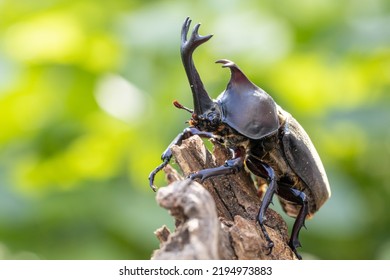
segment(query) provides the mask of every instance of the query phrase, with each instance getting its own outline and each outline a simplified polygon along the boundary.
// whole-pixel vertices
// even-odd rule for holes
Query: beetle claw
[[[187,177],[188,179],[193,180],[197,179],[201,179],[202,182],[202,177],[204,176],[199,175],[199,173],[197,172],[196,172],[189,174]]]
[[[296,249],[293,250],[293,251],[296,256],[299,260],[302,260],[302,256],[298,253]]]
[[[189,178],[191,180],[199,179],[200,183],[203,183],[209,176],[206,175],[208,174],[205,174],[199,171],[200,172],[195,172],[188,175],[187,178]]]
[[[273,241],[268,241],[267,249],[269,250],[267,254],[265,255],[270,255],[272,252],[272,248],[273,250],[274,245]]]
[[[153,191],[155,192],[157,191],[157,187],[154,184],[154,180],[155,176],[159,170],[155,171],[157,170],[155,170],[151,172],[148,179],[149,179],[149,184]]]
[[[289,245],[292,250],[296,256],[297,258],[301,260],[302,259],[301,255],[297,252],[297,248],[302,246],[301,245],[301,244],[299,240],[290,240]]]

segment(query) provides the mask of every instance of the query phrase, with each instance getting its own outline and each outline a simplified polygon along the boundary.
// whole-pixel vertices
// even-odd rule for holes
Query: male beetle
[[[211,99],[205,89],[193,62],[192,55],[196,48],[210,39],[212,35],[202,36],[198,34],[200,24],[196,25],[189,39],[186,38],[192,21],[187,17],[181,30],[181,57],[192,91],[194,106],[194,110],[188,109],[175,100],[174,105],[191,113],[190,126],[177,136],[171,143],[162,155],[163,163],[150,173],[149,180],[150,186],[155,190],[154,177],[170,160],[172,156],[171,149],[172,145],[180,145],[183,139],[196,135],[207,138],[213,138],[221,142],[232,151],[233,157],[220,167],[201,170],[190,175],[189,178],[204,180],[211,177],[228,174],[233,174],[246,166],[253,174],[267,180],[268,186],[263,198],[258,215],[258,221],[271,253],[273,243],[264,227],[265,213],[275,193],[278,195],[283,209],[289,216],[296,217],[290,238],[289,245],[300,260],[301,256],[297,252],[297,247],[301,246],[298,236],[306,218],[314,214],[331,195],[329,184],[323,165],[315,148],[306,132],[296,120],[279,106],[274,101],[266,92],[255,85],[247,78],[237,65],[228,60],[218,60],[217,63],[221,63],[231,71],[231,77],[225,91],[220,94],[216,100]]]

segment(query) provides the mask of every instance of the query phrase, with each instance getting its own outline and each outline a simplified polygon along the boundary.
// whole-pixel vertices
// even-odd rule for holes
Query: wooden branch
[[[165,226],[154,232],[160,241],[160,248],[153,253],[152,259],[296,259],[295,255],[287,244],[288,240],[287,226],[282,217],[271,209],[267,209],[265,224],[270,237],[274,243],[274,247],[270,255],[264,237],[256,220],[261,201],[250,174],[243,169],[238,174],[223,176],[205,180],[202,185],[189,179],[185,180],[171,167],[167,166],[164,170],[171,185],[158,189],[156,199],[160,206],[166,208],[175,219],[176,229],[172,234]],[[214,142],[214,150],[212,155],[207,149],[202,141],[197,135],[183,141],[182,146],[173,146],[172,150],[175,160],[185,177],[189,174],[202,169],[216,167],[222,165],[229,156],[229,151],[219,144]]]

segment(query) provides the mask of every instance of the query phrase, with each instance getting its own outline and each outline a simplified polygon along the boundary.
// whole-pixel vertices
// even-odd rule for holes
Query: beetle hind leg
[[[309,212],[308,203],[307,197],[304,192],[298,190],[293,188],[284,186],[282,185],[279,190],[278,195],[292,202],[298,203],[301,207],[299,212],[294,223],[289,243],[290,247],[298,258],[298,259],[302,259],[300,255],[297,251],[297,248],[302,246],[299,241],[299,233],[302,227],[305,227],[305,220]]]
[[[263,165],[263,168],[267,171],[269,178],[269,184],[267,189],[264,195],[261,206],[260,207],[258,217],[258,221],[263,234],[268,244],[267,247],[269,250],[269,254],[271,253],[274,246],[274,243],[269,236],[264,224],[266,218],[265,217],[266,210],[268,209],[269,205],[272,201],[273,196],[277,191],[277,186],[273,169],[267,166]]]
[[[246,159],[246,165],[249,169],[251,171],[257,176],[267,179],[268,184],[268,188],[266,190],[262,200],[258,215],[258,220],[262,233],[268,244],[266,249],[269,249],[268,255],[271,253],[274,246],[274,243],[269,236],[264,224],[266,217],[265,218],[266,211],[271,203],[272,203],[272,199],[274,195],[278,191],[278,187],[276,181],[274,170],[269,166],[263,162],[256,158],[251,156]]]

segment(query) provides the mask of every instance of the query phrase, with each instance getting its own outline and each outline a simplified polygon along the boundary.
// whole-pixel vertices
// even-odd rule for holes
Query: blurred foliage
[[[269,92],[280,105],[295,116],[308,132],[322,157],[332,188],[332,197],[307,225],[308,230],[301,233],[302,251],[320,259],[390,259],[390,220],[389,216],[390,180],[390,28],[390,4],[387,0],[357,1],[320,0],[274,1],[203,0],[199,1],[141,1],[137,0],[93,1],[58,0],[16,1],[2,0],[0,4],[0,150],[0,259],[147,259],[159,245],[152,232],[163,224],[173,225],[169,215],[157,206],[147,180],[148,174],[159,162],[159,156],[173,137],[185,127],[186,113],[172,108],[171,101],[175,99],[191,107],[191,95],[180,59],[179,50],[181,24],[186,16],[203,23],[200,33],[216,35],[195,54],[196,65],[211,96],[216,97],[225,87],[230,74],[212,62],[221,58],[233,59],[254,82]],[[156,183],[161,186],[165,184],[163,176],[159,175]],[[293,219],[285,217],[290,225]]]

